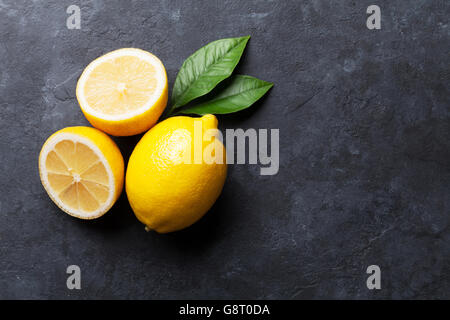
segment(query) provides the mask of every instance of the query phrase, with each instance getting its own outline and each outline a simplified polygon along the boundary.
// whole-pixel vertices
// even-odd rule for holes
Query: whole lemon
[[[199,118],[180,116],[169,118],[161,122],[149,130],[137,144],[129,160],[126,175],[126,193],[131,206],[137,218],[149,229],[162,233],[172,232],[188,227],[201,218],[212,206],[220,194],[226,178],[227,170],[225,148],[218,137],[217,120],[214,115],[209,114]]]

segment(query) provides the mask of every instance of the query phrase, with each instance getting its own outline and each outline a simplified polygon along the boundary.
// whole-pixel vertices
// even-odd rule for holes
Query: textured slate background
[[[0,298],[271,298],[275,299],[328,298],[450,298],[450,219],[449,24],[449,1],[322,1],[24,1],[0,0],[0,12]],[[280,128],[280,170],[277,176],[259,176],[259,165],[231,165],[225,189],[213,209],[198,223],[185,231],[167,235],[148,234],[133,215],[124,195],[106,216],[94,222],[81,222],[62,213],[48,198],[38,179],[38,154],[44,141],[52,132],[70,125],[88,125],[74,98],[76,81],[86,64],[102,54],[120,47],[139,47],[155,53],[166,65],[171,86],[184,59],[199,47],[221,37],[253,35],[238,71],[276,83],[269,95],[248,111],[219,119],[222,128]],[[366,288],[366,268],[373,263],[382,267],[382,290],[372,292]],[[366,28],[366,7],[375,3],[382,7],[382,30],[371,31]],[[66,289],[66,266],[77,263],[82,269],[82,291]],[[67,30],[65,9],[71,4],[81,5],[82,30]],[[126,159],[139,137],[116,139]]]

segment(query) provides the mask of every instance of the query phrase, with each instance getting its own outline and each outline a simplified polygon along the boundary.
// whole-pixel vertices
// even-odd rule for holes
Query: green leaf
[[[226,114],[236,112],[247,108],[262,97],[274,84],[250,76],[236,75],[231,78],[229,83],[222,89],[210,100],[195,106],[185,108],[179,111],[180,114],[195,114],[199,115],[210,114]]]
[[[185,60],[178,74],[174,84],[172,95],[172,110],[181,107],[196,98],[204,95],[209,92],[219,83],[230,76],[240,59],[250,37],[249,35],[244,37],[223,39],[212,42],[201,48]]]

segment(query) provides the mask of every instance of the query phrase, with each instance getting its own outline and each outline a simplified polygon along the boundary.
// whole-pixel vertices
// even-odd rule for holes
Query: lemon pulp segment
[[[91,72],[84,87],[84,93],[87,102],[91,108],[103,114],[112,115],[122,115],[142,108],[154,94],[157,86],[156,70],[154,66],[147,61],[134,56],[118,56],[96,66]]]
[[[106,201],[109,195],[108,174],[104,166],[96,154],[87,146],[79,142],[75,142],[68,140],[62,140],[55,145],[54,149],[49,152],[45,164],[47,171],[47,178],[50,186],[53,190],[58,198],[72,210],[80,210],[88,212],[94,211],[101,207]]]

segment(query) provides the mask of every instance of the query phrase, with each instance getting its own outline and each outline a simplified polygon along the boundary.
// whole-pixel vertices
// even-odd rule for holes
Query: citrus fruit
[[[180,116],[169,118],[159,123],[147,132],[138,143],[132,153],[127,167],[126,178],[126,193],[131,206],[137,218],[149,229],[162,233],[175,231],[188,227],[202,217],[212,206],[220,194],[225,181],[227,172],[225,148],[218,137],[217,120],[215,116],[210,114],[199,118]]]
[[[154,55],[141,49],[125,48],[110,52],[98,58],[89,64],[83,72],[78,81],[76,91],[76,96],[82,111],[90,123],[97,128],[114,136],[128,136],[144,132],[155,124],[166,106],[168,97],[168,88],[166,71],[161,61]]]
[[[101,216],[109,210],[118,198],[123,188],[124,164],[122,156],[118,148],[111,138],[97,129],[88,127],[67,127],[51,135],[44,144],[39,155],[39,170],[41,181],[49,196],[58,207],[69,215],[84,219],[93,219]]]

